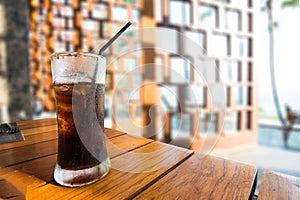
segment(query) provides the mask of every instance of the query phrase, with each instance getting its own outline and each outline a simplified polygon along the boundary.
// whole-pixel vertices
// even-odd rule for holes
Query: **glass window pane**
[[[124,66],[125,64],[124,69],[127,71],[131,71],[137,68],[137,59],[135,58],[130,58],[126,57],[125,59],[124,57]]]
[[[221,71],[221,76],[220,78],[222,82],[229,83],[235,83],[239,81],[239,66],[238,62],[234,61],[222,61],[222,67],[220,71]]]
[[[236,57],[248,57],[250,53],[249,50],[249,39],[247,38],[237,37],[239,38],[236,38],[234,43],[233,44],[232,51],[232,55]]]
[[[118,119],[116,120],[121,120],[123,119],[127,120],[129,116],[129,112],[127,103],[126,102],[125,95],[121,92],[123,91],[116,90],[113,95],[114,100],[114,104],[116,107],[116,112],[117,112],[115,116],[114,117]],[[119,122],[121,121],[117,121]]]
[[[170,138],[174,139],[177,138],[175,139],[190,137],[191,135],[191,125],[192,117],[189,115],[177,114],[179,115],[173,115],[171,119],[172,129],[172,137]]]
[[[94,4],[92,12],[92,17],[96,19],[106,19],[108,17],[107,6],[104,4]]]
[[[248,88],[244,86],[238,86],[236,87],[235,88],[235,92],[236,96],[235,98],[235,102],[237,106],[246,106],[247,104],[248,94],[247,96]]]
[[[83,21],[83,30],[90,31],[98,31],[99,29],[99,23],[95,22],[97,21],[87,19]]]
[[[209,52],[211,55],[220,56],[228,56],[229,52],[228,53],[229,47],[228,49],[229,44],[229,40],[227,35],[225,35],[215,34],[211,36],[211,40],[210,40],[208,45],[210,48],[209,47]]]
[[[251,69],[252,71],[251,66],[252,65],[248,65],[247,62],[240,62],[241,74],[241,82],[249,82],[253,81],[251,79],[251,72],[252,74]]]
[[[225,17],[224,28],[228,30],[239,31],[240,29],[240,13],[236,11],[230,10],[225,10]]]
[[[138,23],[140,22],[140,11],[137,9],[133,9],[132,12],[133,18],[133,22]]]
[[[186,101],[185,110],[190,111],[195,111],[195,109],[202,108],[206,107],[205,106],[205,90],[203,86],[194,85],[190,85],[190,86],[186,88]]]
[[[198,73],[200,77],[204,84],[211,83],[212,83],[216,82],[217,68],[213,61],[212,61],[208,59],[202,59],[198,61],[197,65],[197,69],[196,76]]]
[[[216,28],[216,9],[214,7],[206,5],[200,5],[199,8],[199,14],[200,12],[199,21],[199,26],[202,28]]]
[[[162,88],[161,86],[162,98],[162,106],[165,112],[176,112],[178,107],[178,105],[177,101],[178,97],[177,88],[173,86],[162,85],[164,86]]]
[[[112,23],[103,21],[101,24],[102,25],[101,30],[104,38],[110,38],[113,36],[109,35],[109,33],[113,32],[111,33],[116,33],[120,30],[121,26],[120,28],[119,24],[115,23]],[[127,32],[123,34],[125,35],[124,36],[128,34]],[[109,30],[110,28],[111,30],[111,31]],[[104,41],[107,42],[107,40]],[[118,42],[118,41],[119,40],[115,41]],[[109,49],[105,50],[108,51],[108,50]]]
[[[115,6],[114,8],[113,6],[113,17],[112,15],[113,20],[122,21],[127,20],[128,18],[128,13],[126,8],[120,7]]]
[[[129,89],[129,76],[126,74],[116,74],[115,77],[116,82],[115,87],[119,89]]]
[[[200,115],[199,130],[201,134],[206,134],[217,133],[217,114],[215,113],[203,113]]]
[[[200,55],[204,53],[205,43],[204,38],[205,40],[204,36],[205,37],[203,33],[199,32],[190,31],[186,31],[185,34],[185,35],[188,39],[189,40],[184,43],[189,44],[189,42],[195,42],[200,47],[201,51],[197,53],[199,54],[197,55]],[[198,51],[198,49],[196,50]]]
[[[183,83],[188,82],[191,80],[191,76],[190,69],[191,71],[190,64],[188,61],[188,60],[176,57],[172,57],[171,60],[171,69],[170,67],[171,73],[171,82],[176,83]]]
[[[191,23],[190,18],[190,5],[188,2],[178,1],[171,1],[170,4],[170,23],[173,24],[184,25],[188,25]]]
[[[224,131],[227,133],[233,133],[237,131],[238,129],[238,113],[236,112],[226,112],[225,116],[224,127]]]
[[[122,54],[128,53],[129,49],[129,46],[127,41],[126,40],[122,40],[120,39],[114,42],[114,50],[115,54],[120,55],[124,55]]]
[[[133,80],[133,87],[136,88],[140,87],[142,84],[142,73],[137,71],[136,70],[133,78],[132,76]]]

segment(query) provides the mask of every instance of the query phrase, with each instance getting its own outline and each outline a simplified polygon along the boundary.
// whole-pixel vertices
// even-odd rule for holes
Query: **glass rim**
[[[79,52],[73,51],[75,52],[71,51],[61,51],[59,52],[55,52],[51,54],[51,58],[59,57],[63,56],[70,57],[77,57],[78,55],[83,56],[91,57],[100,58],[105,58],[101,55],[95,54],[96,53],[86,52]]]

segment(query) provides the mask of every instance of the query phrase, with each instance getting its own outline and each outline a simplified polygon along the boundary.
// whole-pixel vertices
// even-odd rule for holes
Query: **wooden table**
[[[112,168],[107,176],[95,183],[84,187],[76,188],[70,188],[59,186],[53,179],[53,172],[56,160],[57,146],[57,128],[55,119],[43,119],[41,120],[26,121],[18,123],[26,139],[25,141],[0,145],[0,198],[21,199],[69,199],[227,199],[250,199],[254,198],[263,199],[299,199],[300,179],[266,170],[263,173],[259,192],[255,192],[257,176],[257,169],[253,166],[193,152],[189,150],[144,138],[136,137],[117,131],[109,129],[105,130],[108,140],[108,149],[112,164]]]

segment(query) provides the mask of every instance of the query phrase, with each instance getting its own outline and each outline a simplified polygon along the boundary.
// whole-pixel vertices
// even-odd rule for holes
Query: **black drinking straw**
[[[92,98],[93,92],[94,94],[96,80],[96,76],[98,72],[98,62],[100,58],[97,58],[95,69],[93,73],[93,75],[91,85],[87,99],[86,105],[85,108],[85,112],[81,113],[79,113],[80,117],[80,123],[77,131],[81,140],[83,141],[84,146],[90,144],[85,142],[89,142],[89,138],[87,138],[89,134],[84,134],[86,133],[85,126],[89,126],[89,123],[94,123],[90,121],[90,120],[87,116],[91,114],[92,113],[88,113]],[[99,56],[102,56],[103,52],[123,33],[131,24],[130,22],[127,22],[127,24],[101,48],[100,48],[99,52]],[[99,155],[94,152],[92,148],[86,147],[86,148],[98,161],[103,162],[101,153],[100,155]],[[104,134],[104,130],[100,130],[103,132]],[[92,139],[96,139],[98,138],[94,138]]]
[[[105,45],[101,47],[99,51],[99,55],[102,56],[103,52],[121,35],[131,24],[131,22],[127,22],[122,28],[122,29],[119,30]],[[91,88],[88,97],[86,107],[87,112],[91,101],[91,97],[94,90],[96,80],[96,76],[98,72],[98,61],[97,59],[96,67],[93,73],[92,83],[91,84]]]
[[[118,33],[117,33],[103,46],[102,47],[101,49],[100,47],[99,54],[99,55],[103,55],[103,53],[116,39],[128,28],[131,24],[131,22],[127,22],[122,28],[123,29],[120,29]]]
[[[128,22],[113,36],[105,45],[100,48],[98,55],[102,56],[104,51],[125,31],[131,24],[130,20],[129,22]],[[95,83],[96,76],[98,69],[98,60],[96,66],[94,73],[93,72],[92,84],[92,88]]]

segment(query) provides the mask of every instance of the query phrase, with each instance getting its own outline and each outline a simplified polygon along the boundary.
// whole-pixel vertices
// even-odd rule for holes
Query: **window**
[[[191,23],[190,10],[190,5],[188,2],[180,1],[171,1],[170,4],[170,22],[171,24],[184,25],[188,25]]]
[[[201,4],[199,7],[199,14],[200,12],[199,21],[199,27],[204,28],[216,28],[217,26],[216,9],[215,7],[207,5]]]
[[[224,28],[228,30],[236,31],[240,31],[241,29],[241,24],[240,22],[241,14],[240,12],[228,9],[226,10],[225,11],[225,17]]]
[[[171,73],[170,71],[171,77],[171,82],[175,83],[179,83],[190,82],[191,78],[191,68],[190,64],[188,60],[177,57],[171,57],[171,69],[170,67]]]
[[[217,133],[217,120],[218,118],[216,113],[203,113],[200,115],[199,130],[201,134],[206,134]]]

